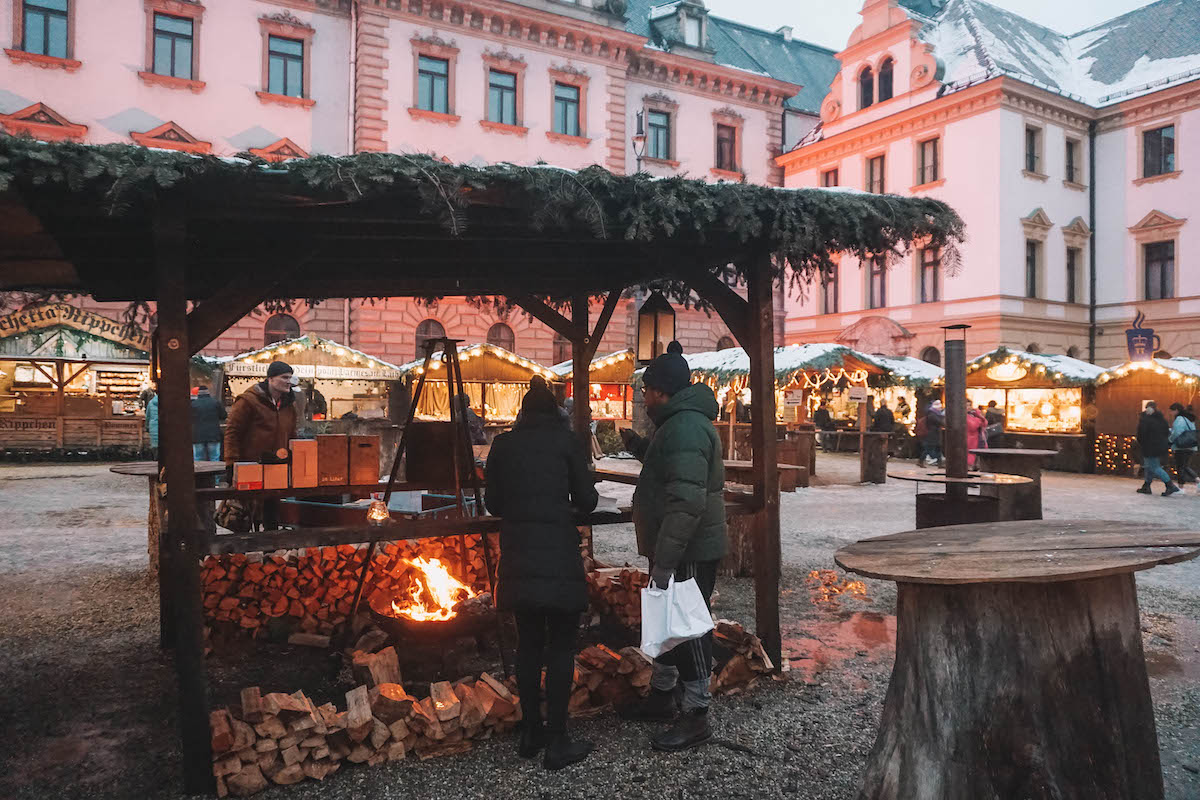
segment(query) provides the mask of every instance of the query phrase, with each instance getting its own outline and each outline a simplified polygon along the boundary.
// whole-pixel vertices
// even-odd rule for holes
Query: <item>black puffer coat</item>
[[[576,512],[588,513],[596,507],[598,496],[577,436],[563,427],[557,415],[541,414],[522,419],[511,432],[495,437],[487,461],[485,502],[490,513],[501,517],[501,549],[496,596],[497,608],[507,611],[535,610],[565,612],[583,612],[588,604],[586,579],[580,551],[580,538],[574,520]]]

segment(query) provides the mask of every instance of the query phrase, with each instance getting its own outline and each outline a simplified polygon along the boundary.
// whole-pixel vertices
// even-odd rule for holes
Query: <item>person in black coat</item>
[[[491,514],[501,517],[501,554],[496,591],[497,609],[515,613],[519,641],[516,669],[523,719],[518,753],[529,759],[545,746],[544,765],[549,769],[558,769],[586,758],[592,747],[590,743],[571,740],[567,733],[567,714],[574,669],[575,642],[581,613],[588,607],[588,592],[575,513],[590,513],[599,499],[582,446],[576,436],[562,425],[553,393],[536,385],[523,397],[520,420],[511,432],[495,437],[486,463],[486,505]],[[542,666],[546,667],[547,720],[543,728],[539,700]]]
[[[894,432],[895,424],[895,418],[893,413],[887,405],[886,400],[881,400],[880,406],[874,413],[870,430],[874,432],[881,432],[890,433]]]
[[[1170,451],[1170,428],[1162,412],[1158,410],[1155,403],[1150,401],[1139,418],[1136,437],[1143,458],[1144,476],[1144,483],[1137,491],[1142,494],[1152,494],[1152,481],[1157,478],[1163,482],[1166,487],[1162,496],[1169,496],[1181,491],[1162,466]]]
[[[223,405],[210,394],[208,385],[200,385],[191,400],[190,410],[192,425],[193,451],[195,461],[221,461],[221,448],[222,434],[220,423],[226,419],[227,413]]]

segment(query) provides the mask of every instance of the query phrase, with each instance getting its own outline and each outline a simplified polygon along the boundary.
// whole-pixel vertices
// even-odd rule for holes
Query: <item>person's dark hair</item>
[[[552,393],[544,385],[544,380],[542,386],[534,385],[523,397],[521,405],[521,413],[523,420],[535,415],[548,414],[557,414],[557,403]]]
[[[209,391],[209,387],[207,385],[201,384],[196,387],[198,391],[206,392]]]
[[[987,404],[989,408],[996,407],[998,403],[994,400],[990,400]]]
[[[1175,402],[1169,407],[1171,411],[1179,413],[1185,411],[1184,407],[1180,402]]]

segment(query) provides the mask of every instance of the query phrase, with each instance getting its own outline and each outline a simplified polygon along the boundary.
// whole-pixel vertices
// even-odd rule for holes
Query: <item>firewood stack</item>
[[[589,597],[593,609],[603,616],[610,617],[628,629],[639,629],[641,622],[641,590],[649,585],[649,574],[634,568],[603,568],[588,573]]]
[[[271,618],[281,618],[298,633],[329,636],[347,621],[361,567],[366,556],[367,545],[345,545],[287,551],[209,556],[205,559],[201,573],[204,612],[209,622],[235,625],[256,637]],[[487,590],[488,582],[480,535],[391,542],[377,547],[364,589],[364,598],[370,597],[373,590],[407,586],[408,560],[420,556],[443,559],[453,574],[478,591]],[[461,566],[463,541],[468,549],[465,573]],[[493,553],[497,550],[493,537]]]
[[[738,623],[727,620],[717,620],[713,631],[714,645],[732,653],[732,657],[722,665],[714,675],[709,689],[715,694],[734,694],[751,688],[761,675],[774,671],[774,666],[758,637],[748,632]]]

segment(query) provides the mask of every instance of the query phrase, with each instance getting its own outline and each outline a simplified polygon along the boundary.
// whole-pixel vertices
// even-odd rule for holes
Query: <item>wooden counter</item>
[[[48,450],[65,448],[112,447],[127,447],[131,449],[140,449],[148,444],[148,436],[145,430],[145,420],[141,417],[109,417],[29,416],[17,414],[0,414],[0,448],[23,450]]]

